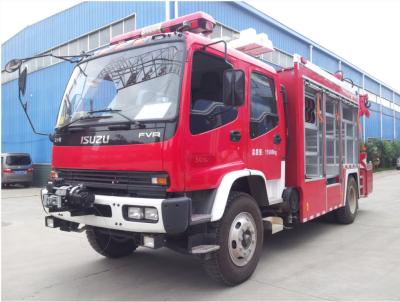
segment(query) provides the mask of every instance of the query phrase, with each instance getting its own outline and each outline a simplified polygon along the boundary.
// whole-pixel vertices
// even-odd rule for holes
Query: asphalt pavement
[[[84,234],[63,232],[44,227],[44,213],[39,200],[39,188],[9,188],[2,190],[1,208],[2,226],[1,264],[2,300],[400,300],[400,171],[389,171],[374,174],[374,192],[366,199],[361,199],[358,217],[352,225],[343,225],[322,221],[313,221],[275,235],[265,237],[263,253],[255,273],[247,282],[235,287],[227,287],[214,283],[203,271],[199,260],[193,257],[179,254],[164,248],[157,250],[140,248],[130,257],[114,260],[104,258],[91,249]]]

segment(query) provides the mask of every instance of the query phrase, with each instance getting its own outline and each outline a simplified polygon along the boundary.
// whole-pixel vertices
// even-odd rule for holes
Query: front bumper
[[[94,204],[109,206],[111,210],[111,217],[93,215],[71,216],[70,212],[66,211],[60,212],[52,212],[51,215],[60,219],[75,222],[81,224],[116,230],[143,233],[159,233],[178,234],[183,232],[189,227],[191,208],[191,199],[186,197],[164,199],[144,198],[128,197],[101,195],[95,195],[95,200]],[[153,207],[157,209],[159,218],[158,222],[138,221],[132,221],[125,219],[124,210],[127,206],[132,206]],[[42,201],[43,195],[47,194],[47,189],[42,189]]]

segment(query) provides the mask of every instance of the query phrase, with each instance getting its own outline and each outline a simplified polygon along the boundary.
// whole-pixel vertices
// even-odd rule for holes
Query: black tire
[[[86,233],[89,243],[94,250],[103,256],[110,258],[119,258],[128,256],[132,254],[136,250],[137,246],[134,239],[124,238],[118,238],[109,234],[105,231],[101,231],[95,227],[91,227],[87,226]]]
[[[211,227],[216,236],[217,243],[220,247],[219,250],[208,255],[203,260],[203,266],[208,275],[215,280],[231,286],[242,283],[250,277],[254,271],[261,255],[263,244],[263,226],[261,214],[259,207],[254,199],[250,195],[239,192],[232,192],[229,197],[227,207],[221,220],[217,222],[213,223]],[[254,252],[246,265],[239,266],[234,263],[231,257],[228,245],[235,242],[229,242],[229,235],[232,224],[239,215],[240,214],[251,215],[254,223],[256,236]],[[254,238],[252,236],[250,240]]]
[[[339,223],[344,224],[349,224],[353,223],[357,215],[358,209],[358,193],[356,179],[355,181],[354,177],[350,176],[348,180],[345,206],[338,209],[335,212],[336,221]]]

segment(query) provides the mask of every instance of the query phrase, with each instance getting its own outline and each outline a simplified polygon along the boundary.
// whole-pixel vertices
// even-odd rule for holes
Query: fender
[[[223,176],[222,180],[219,186],[214,200],[212,209],[211,214],[211,221],[217,221],[221,219],[225,210],[226,205],[231,188],[234,182],[238,179],[244,177],[250,176],[250,170],[246,169],[235,171],[230,172]]]
[[[281,161],[281,177],[278,179],[266,179],[266,178],[263,172],[258,170],[250,170],[251,175],[256,175],[262,177],[266,185],[266,189],[268,197],[268,204],[271,205],[279,203],[283,201],[282,196],[283,192],[285,188],[285,179],[286,163],[285,161]]]
[[[358,196],[360,196],[360,192],[359,175],[359,168],[346,168],[345,173],[345,183],[343,188],[344,192],[343,197],[344,195],[343,203],[342,203],[344,207],[346,205],[347,191],[347,186],[349,174],[356,174],[357,176],[356,183],[357,181],[357,190]]]
[[[224,213],[225,209],[232,186],[237,179],[253,175],[262,177],[265,185],[268,198],[268,203],[270,205],[282,202],[282,193],[285,187],[284,185],[285,175],[285,163],[286,162],[282,161],[281,170],[281,178],[276,180],[266,180],[264,173],[260,171],[256,170],[246,169],[234,171],[228,173],[223,177],[221,182],[217,190],[213,205],[211,212],[211,221],[217,221],[221,219]]]

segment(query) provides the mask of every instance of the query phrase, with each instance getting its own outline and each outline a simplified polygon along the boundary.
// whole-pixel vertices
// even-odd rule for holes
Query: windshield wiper
[[[139,127],[142,128],[144,127],[144,124],[138,121],[136,121],[121,113],[122,110],[117,109],[105,108],[103,109],[96,110],[90,111],[88,111],[89,114],[100,113],[106,112],[115,113],[126,119],[128,122],[129,120],[129,124],[134,124],[134,125]]]
[[[58,128],[60,130],[62,130],[75,123],[79,121],[87,120],[98,119],[106,118],[110,118],[113,116],[93,116],[89,115],[87,116],[83,116],[68,123]]]

